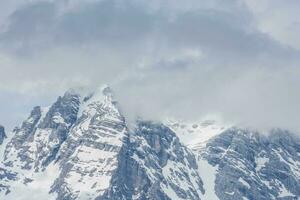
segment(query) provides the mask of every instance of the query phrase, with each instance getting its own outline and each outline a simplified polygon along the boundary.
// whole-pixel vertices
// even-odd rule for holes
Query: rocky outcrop
[[[98,197],[99,200],[106,199],[118,200],[125,199],[135,199],[139,200],[146,199],[160,199],[164,200],[175,199],[200,199],[200,196],[203,192],[202,181],[198,173],[198,169],[195,157],[189,150],[180,143],[178,137],[168,128],[162,124],[145,121],[139,121],[135,130],[127,137],[120,153],[118,157],[119,163],[118,167],[113,176],[110,187],[103,196]]]
[[[201,157],[207,160],[209,164],[217,168],[215,180],[215,191],[218,197],[223,200],[242,199],[260,199],[264,200],[275,199],[297,199],[300,195],[300,140],[290,132],[278,129],[274,130],[267,136],[245,129],[232,128],[217,136],[208,143],[204,150],[200,150]]]
[[[5,138],[7,138],[4,127],[0,125],[0,145],[3,144]]]
[[[8,194],[12,191],[10,191],[10,186],[9,182],[14,181],[18,180],[17,179],[17,174],[8,170],[4,168],[0,167],[0,193],[2,192],[7,195]]]
[[[118,155],[123,144],[123,139],[127,133],[127,129],[124,118],[119,111],[108,88],[107,87],[95,94],[85,101],[82,107],[83,112],[71,130],[60,150],[56,161],[59,165],[61,169],[60,173],[51,188],[51,192],[58,195],[57,199],[94,199],[99,195],[103,194],[107,188],[109,188],[112,175],[118,165]]]
[[[7,146],[4,155],[4,162],[6,166],[13,167],[19,167],[23,169],[39,171],[40,169],[44,169],[51,161],[53,161],[61,145],[67,137],[70,129],[76,121],[80,100],[78,95],[67,92],[63,97],[59,97],[55,103],[49,108],[34,107],[29,117],[25,120],[20,128],[16,128],[13,132],[14,136]]]

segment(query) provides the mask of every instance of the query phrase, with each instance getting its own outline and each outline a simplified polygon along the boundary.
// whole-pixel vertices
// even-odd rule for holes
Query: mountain
[[[221,199],[227,200],[231,199],[259,199],[263,200],[274,199],[300,199],[300,140],[290,132],[284,130],[276,129],[272,130],[267,137],[257,132],[236,128],[230,128],[208,142],[204,149],[198,149],[199,156],[214,168],[214,186],[216,195]]]
[[[1,142],[0,151],[0,199],[11,200],[38,200],[42,199],[65,200],[87,200],[91,199],[102,200],[153,200],[188,199],[192,200],[263,199],[300,199],[300,139],[294,134],[286,130],[274,129],[268,135],[259,133],[255,131],[224,125],[215,121],[209,120],[191,123],[173,120],[167,120],[163,122],[157,122],[140,119],[133,125],[129,125],[112,93],[111,89],[105,86],[92,93],[80,92],[71,89],[50,106],[45,108],[35,107],[21,126],[14,129],[7,139]],[[0,138],[6,138],[5,134],[1,134],[0,127]]]

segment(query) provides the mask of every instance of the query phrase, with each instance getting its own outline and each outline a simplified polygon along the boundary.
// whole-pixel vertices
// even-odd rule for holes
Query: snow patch
[[[244,180],[244,179],[240,177],[238,180],[240,182],[249,189],[252,187]]]
[[[216,194],[215,191],[215,182],[217,171],[217,166],[213,167],[215,166],[210,165],[207,161],[200,158],[198,161],[199,172],[200,176],[202,179],[203,180],[205,193],[201,197],[201,199],[213,200],[217,200],[219,199]]]
[[[269,158],[265,157],[257,157],[256,159],[255,157],[256,167],[256,172],[258,172],[263,168],[265,167],[266,163],[270,162],[269,161]]]
[[[225,125],[222,123],[212,120],[207,120],[196,122],[188,122],[172,120],[167,120],[165,124],[173,131],[176,133],[182,143],[192,149],[198,149],[204,146],[208,140],[217,135],[221,133],[231,126]]]
[[[25,184],[24,183],[24,177],[22,177],[17,181],[15,181],[11,182],[10,187],[11,185],[11,191],[8,195],[1,198],[2,193],[0,193],[0,199],[11,200],[39,200],[43,199],[52,200],[56,199],[56,195],[54,194],[50,194],[49,191],[53,183],[59,172],[59,169],[57,165],[50,164],[52,165],[49,165],[46,171],[38,173],[26,174],[32,181]]]

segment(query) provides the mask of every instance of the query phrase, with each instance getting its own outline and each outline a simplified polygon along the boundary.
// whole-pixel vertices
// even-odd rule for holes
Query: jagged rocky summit
[[[11,200],[38,200],[42,199],[65,200],[175,200],[179,199],[202,200],[278,199],[287,200],[300,199],[300,139],[292,133],[281,129],[275,129],[266,136],[250,130],[221,125],[213,121],[206,121],[197,123],[165,122],[153,122],[139,119],[133,128],[129,129],[126,119],[120,111],[118,103],[114,99],[111,89],[106,86],[92,93],[83,93],[69,90],[53,104],[47,108],[35,107],[25,121],[11,133],[9,139],[3,140],[7,136],[0,131],[0,199]]]

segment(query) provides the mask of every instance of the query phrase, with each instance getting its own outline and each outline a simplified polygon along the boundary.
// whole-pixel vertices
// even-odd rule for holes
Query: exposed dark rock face
[[[10,190],[10,186],[9,186],[8,182],[12,181],[16,181],[17,180],[16,178],[17,174],[6,169],[0,167],[0,193],[3,192],[5,194],[7,194],[11,192]]]
[[[4,127],[0,125],[0,145],[3,144],[5,138],[7,138]]]

